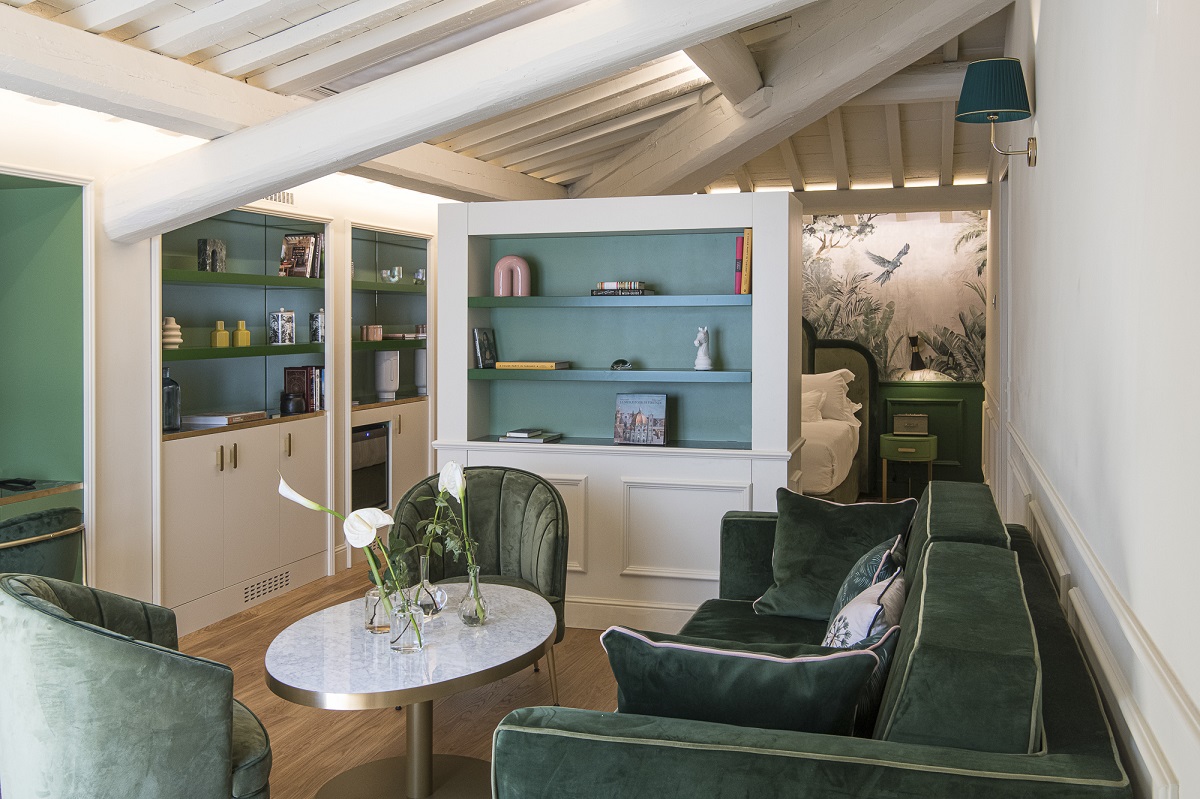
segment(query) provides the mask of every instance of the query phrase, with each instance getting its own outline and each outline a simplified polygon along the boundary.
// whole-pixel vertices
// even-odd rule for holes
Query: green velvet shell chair
[[[0,521],[0,573],[25,573],[62,580],[79,582],[84,530],[81,510],[73,507],[59,507],[35,512]]]
[[[271,752],[267,733],[256,717],[232,697],[233,675],[228,666],[177,652],[176,616],[169,609],[64,581],[30,575],[0,574],[0,676],[0,786],[4,799],[231,799],[268,799]]]
[[[481,466],[465,468],[470,533],[478,545],[476,561],[480,568],[481,582],[518,586],[541,594],[553,608],[557,619],[556,645],[565,633],[564,606],[568,536],[568,519],[565,505],[557,489],[540,476],[520,469]],[[411,488],[396,506],[390,546],[407,547],[419,538],[419,523],[433,515],[439,475],[432,475]],[[467,565],[462,556],[456,562],[448,552],[441,557],[430,557],[430,581],[465,582]],[[555,661],[551,649],[547,658],[554,704],[559,704]],[[409,564],[415,575],[416,563],[414,557]],[[451,592],[451,603],[458,602],[455,592]]]

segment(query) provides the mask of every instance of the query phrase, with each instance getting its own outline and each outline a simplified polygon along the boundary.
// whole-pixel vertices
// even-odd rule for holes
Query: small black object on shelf
[[[302,414],[307,412],[307,405],[304,398],[299,394],[288,392],[281,392],[280,411],[282,416],[286,416]]]
[[[631,362],[625,359],[615,359],[610,366],[610,370],[625,370],[633,368]]]

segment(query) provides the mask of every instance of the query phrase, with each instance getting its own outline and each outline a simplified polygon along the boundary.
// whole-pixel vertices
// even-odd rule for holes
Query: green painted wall
[[[83,268],[82,189],[8,177],[0,186],[0,333],[3,343],[3,377],[0,381],[0,475],[62,480],[83,479]],[[53,504],[74,504],[68,494],[65,501]]]
[[[929,432],[938,437],[938,456],[934,465],[934,479],[967,482],[982,482],[982,408],[984,393],[982,383],[922,382],[881,382],[880,387],[882,432],[893,432],[892,416],[901,413],[924,413],[929,415]],[[913,495],[918,496],[925,486],[927,473],[925,464],[889,463],[889,498],[906,496],[911,477]]]

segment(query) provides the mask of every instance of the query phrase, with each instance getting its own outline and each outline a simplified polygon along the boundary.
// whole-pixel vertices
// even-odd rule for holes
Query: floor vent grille
[[[285,571],[246,586],[244,590],[243,602],[247,604],[255,601],[263,597],[286,588],[290,585],[290,571]]]

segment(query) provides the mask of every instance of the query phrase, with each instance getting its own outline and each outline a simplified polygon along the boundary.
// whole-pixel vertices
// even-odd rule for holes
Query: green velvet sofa
[[[540,797],[1046,797],[1132,797],[1093,679],[1028,532],[1002,523],[986,486],[933,482],[923,496],[908,534],[904,570],[908,591],[898,643],[870,738],[763,729],[683,719],[546,707],[524,708],[509,714],[496,729],[493,745],[494,796],[500,799]],[[822,640],[824,622],[755,615],[750,603],[771,585],[776,514],[733,511],[722,520],[720,597],[704,604],[680,632],[684,635],[745,643],[813,643]]]

